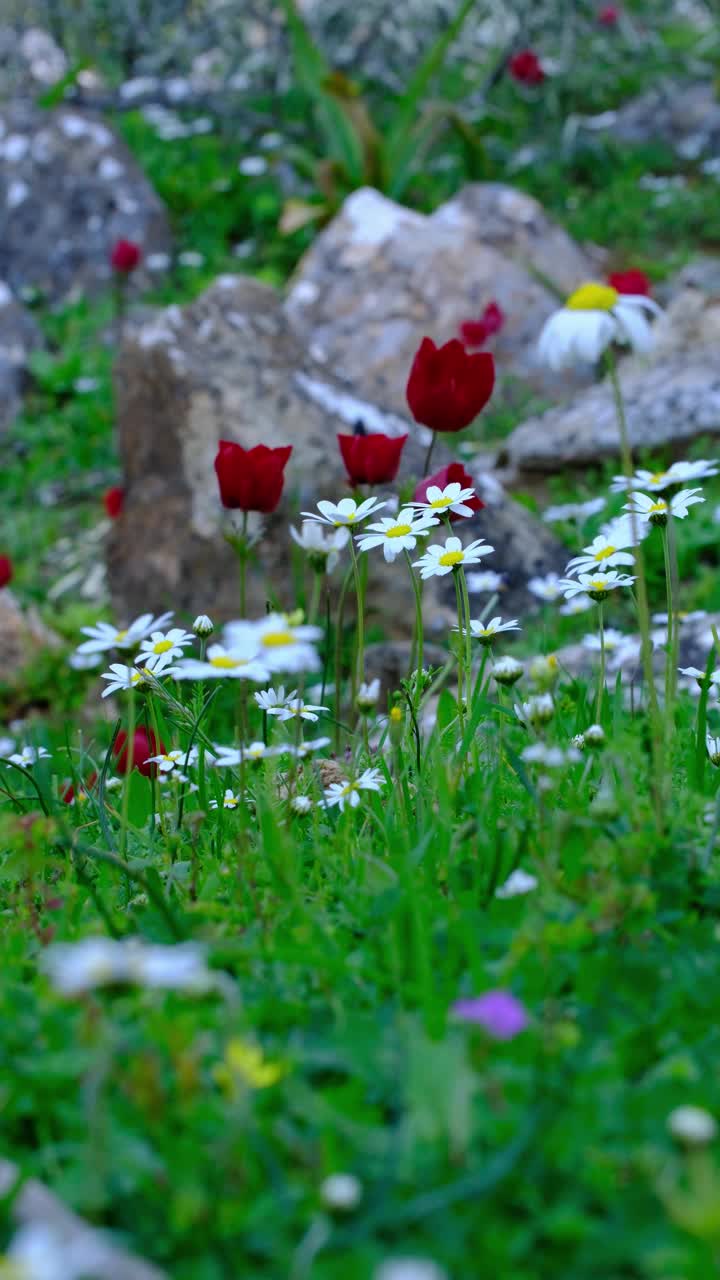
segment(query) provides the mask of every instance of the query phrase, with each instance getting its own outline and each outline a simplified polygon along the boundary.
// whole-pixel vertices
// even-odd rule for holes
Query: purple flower
[[[499,990],[487,991],[483,996],[458,1000],[453,1005],[451,1011],[460,1020],[481,1025],[489,1035],[498,1040],[510,1040],[527,1027],[529,1020],[525,1006],[509,992]]]

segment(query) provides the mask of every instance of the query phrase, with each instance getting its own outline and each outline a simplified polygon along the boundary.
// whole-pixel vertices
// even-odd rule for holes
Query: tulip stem
[[[430,465],[432,455],[436,440],[436,433],[433,432],[426,454],[423,471],[423,478],[428,476]]]
[[[242,517],[241,533],[235,544],[239,567],[239,591],[240,615],[243,620],[246,616],[247,592],[247,532],[248,512],[243,510]]]

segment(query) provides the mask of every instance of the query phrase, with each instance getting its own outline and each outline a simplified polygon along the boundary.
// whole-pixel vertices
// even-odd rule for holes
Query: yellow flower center
[[[128,634],[128,630],[121,630],[116,633],[116,641],[121,641],[125,639]]]
[[[153,652],[158,655],[166,652],[173,647],[173,643],[166,639],[159,642],[156,642],[153,647]]]
[[[591,588],[596,591],[603,591],[607,589],[607,581],[603,578],[596,578],[591,580]]]
[[[659,499],[649,508],[649,513],[665,513],[669,507],[665,500]]]
[[[391,722],[396,723],[400,723],[402,720],[402,709],[397,705],[392,707],[389,718]]]
[[[589,282],[582,285],[570,295],[565,304],[566,309],[584,311],[610,311],[618,302],[619,294],[617,290],[608,285],[595,282]]]
[[[548,656],[547,661],[548,667],[554,670],[558,668],[558,658],[553,654]]]
[[[344,517],[342,520],[334,520],[334,527],[341,527],[347,524],[353,523],[356,517],[356,511]]]
[[[407,524],[398,524],[389,528],[386,532],[386,537],[391,538],[401,537],[406,535],[411,532],[411,525]]]
[[[464,558],[464,552],[460,550],[458,551],[452,551],[443,553],[439,559],[439,564],[443,566],[454,566],[457,564],[462,562]]]
[[[443,509],[451,505],[451,503],[449,499],[442,497],[433,501],[429,504],[432,509],[436,509],[438,510]]]
[[[666,478],[668,474],[667,471],[662,471],[664,472],[653,473],[650,478],[651,483],[655,484],[662,483]]]
[[[616,547],[609,545],[595,553],[594,559],[599,562],[604,560],[611,556],[616,552]]]
[[[343,796],[349,795],[356,789],[355,782],[348,782],[343,788],[340,794]]]
[[[147,674],[147,669],[137,671],[133,672],[130,679],[133,686],[137,684],[144,679]]]
[[[281,631],[277,632],[268,632],[262,636],[262,644],[267,647],[280,647],[291,644],[295,642],[295,636],[289,631]]]
[[[210,665],[219,669],[232,669],[242,665],[246,665],[247,659],[238,659],[225,655],[218,655],[210,659]]]

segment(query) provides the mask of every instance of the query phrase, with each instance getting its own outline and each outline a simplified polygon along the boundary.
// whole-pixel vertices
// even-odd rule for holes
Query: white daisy
[[[550,523],[567,521],[571,520],[584,521],[601,511],[606,506],[606,498],[598,497],[582,503],[573,503],[551,506],[544,511],[542,517],[543,521]]]
[[[442,488],[435,485],[428,487],[425,501],[411,503],[416,509],[427,511],[439,515],[443,515],[451,512],[462,517],[471,517],[474,513],[473,508],[465,504],[477,496],[473,487],[464,488],[459,482],[453,482]]]
[[[680,610],[674,613],[674,619],[682,625],[691,625],[703,620],[707,617],[707,610],[686,611]],[[668,619],[668,615],[665,611],[652,614],[652,622],[667,625]]]
[[[133,648],[142,640],[156,630],[162,630],[172,618],[172,612],[155,617],[149,613],[144,614],[137,618],[125,629],[119,629],[107,623],[102,622],[81,628],[81,633],[90,638],[79,645],[76,651],[80,655],[106,652],[114,648],[125,650]]]
[[[271,673],[282,672],[293,673],[319,670],[320,662],[313,644],[323,636],[322,627],[305,624],[295,624],[287,614],[271,613],[258,622],[231,622],[225,629],[225,639],[230,648],[250,646],[254,643],[261,662]]]
[[[318,512],[301,512],[301,515],[309,519],[336,528],[344,526],[356,526],[373,514],[386,506],[385,502],[379,500],[375,497],[369,497],[358,504],[353,498],[345,498],[336,504],[326,500],[318,502]]]
[[[553,602],[561,598],[563,594],[562,580],[558,574],[551,572],[544,576],[535,576],[528,580],[527,585],[528,591],[539,599],[548,602]]]
[[[595,602],[586,595],[577,595],[565,602],[558,610],[559,614],[563,616],[574,616],[579,615],[593,608]]]
[[[521,630],[517,619],[513,619],[503,622],[500,616],[496,616],[487,623],[472,619],[470,621],[471,636],[482,644],[487,645],[491,644],[495,637],[502,632],[517,631]],[[458,632],[460,628],[456,625],[453,629]]]
[[[197,991],[204,991],[215,985],[215,978],[207,967],[204,949],[192,942],[170,945],[150,944],[136,938],[119,940],[97,937],[87,938],[75,943],[54,943],[47,947],[41,958],[42,967],[57,990],[63,995],[72,996],[106,985],[120,983],[136,983],[150,987]]]
[[[108,672],[102,673],[100,678],[109,682],[101,693],[103,698],[117,692],[150,684],[161,675],[169,675],[176,674],[175,669],[171,667],[172,658],[171,654],[163,654],[159,656],[143,655],[145,660],[141,666],[132,666],[116,663],[111,664]]]
[[[690,506],[706,501],[698,488],[681,491],[668,500],[660,497],[653,497],[643,493],[632,492],[626,510],[633,512],[643,520],[648,520],[651,524],[662,525],[666,524],[669,515],[682,520],[688,516]]]
[[[287,694],[283,685],[276,688],[272,687],[263,691],[255,692],[253,696],[256,703],[263,711],[267,712],[284,707],[290,701],[297,697],[297,689]]]
[[[254,635],[243,636],[237,635],[233,644],[227,647],[217,644],[209,646],[205,660],[185,659],[177,665],[174,671],[175,678],[179,680],[199,680],[224,678],[239,679],[247,679],[260,683],[267,681],[270,677],[270,670],[260,654],[257,640]]]
[[[240,802],[240,798],[234,794],[233,790],[229,788],[224,791],[223,798],[221,804],[216,800],[210,800],[209,807],[213,809],[223,808],[233,810],[239,806]]]
[[[561,583],[566,599],[571,599],[574,595],[585,594],[595,601],[602,600],[613,590],[623,587],[631,586],[635,580],[634,576],[620,574],[613,569],[605,573],[579,573],[577,581],[566,579]]]
[[[219,768],[236,768],[243,762],[255,763],[265,759],[285,753],[290,750],[286,746],[269,746],[261,741],[254,741],[247,745],[238,748],[215,745],[215,754],[212,761],[213,766]]]
[[[435,576],[443,576],[464,565],[478,563],[484,556],[493,552],[495,547],[485,543],[483,539],[477,539],[464,546],[458,537],[449,537],[444,544],[434,544],[428,547],[424,555],[414,565],[420,569],[420,575],[423,580]]]
[[[498,887],[494,896],[502,900],[529,893],[538,887],[538,879],[520,868],[513,871],[504,884]]]
[[[179,628],[173,628],[167,632],[159,631],[152,632],[149,638],[143,640],[139,650],[138,657],[144,660],[149,657],[157,657],[164,656],[170,658],[183,657],[183,649],[194,642],[194,635]]]
[[[611,628],[606,628],[604,632],[604,647],[606,652],[609,653],[623,645],[628,638],[624,632]],[[596,652],[600,652],[603,647],[600,636],[596,634],[592,633],[584,636],[582,640],[582,645],[587,649]]]
[[[466,575],[466,581],[469,593],[494,593],[498,591],[502,588],[504,581],[503,575],[497,572],[490,570],[471,572]]]
[[[178,749],[149,758],[150,762],[157,763],[161,774],[177,773],[178,766],[190,766],[196,763],[198,756],[198,749],[194,745],[189,752],[184,749]]]
[[[522,752],[520,757],[527,763],[539,764],[547,768],[562,768],[569,764],[577,763],[581,758],[579,750],[573,745],[565,749],[561,747],[550,745],[540,742],[528,745]]]
[[[325,749],[330,743],[330,737],[321,737],[305,741],[295,746],[288,746],[284,749],[298,759],[303,759],[307,756],[315,752]]]
[[[305,720],[311,722],[317,722],[319,718],[317,713],[329,711],[328,707],[305,703],[301,697],[289,698],[283,706],[269,707],[267,714],[275,717],[281,722],[293,720]]]
[[[386,781],[383,775],[379,769],[371,768],[365,770],[359,777],[350,781],[344,780],[340,782],[332,783],[324,790],[323,803],[327,808],[338,806],[342,813],[345,806],[356,807],[360,804],[360,792],[366,790],[379,792]]]
[[[566,567],[566,574],[571,576],[581,572],[593,572],[596,568],[605,569],[619,565],[627,566],[634,564],[634,555],[623,548],[631,544],[622,539],[616,543],[603,534],[598,534],[589,545],[583,549],[583,553],[571,559]]]
[[[625,492],[629,490],[646,490],[650,492],[660,492],[676,484],[682,484],[694,480],[709,478],[718,474],[718,466],[713,462],[701,460],[696,462],[675,462],[668,469],[654,472],[644,469],[638,469],[629,481],[625,476],[615,476],[611,484],[611,492]]]
[[[427,536],[431,529],[439,523],[437,518],[427,511],[420,512],[411,507],[406,507],[399,511],[396,516],[382,518],[377,522],[369,525],[367,531],[358,538],[358,547],[362,552],[382,546],[385,561],[392,563],[401,552],[415,550],[418,537]]]
[[[51,758],[51,753],[43,747],[37,748],[26,744],[20,751],[9,755],[5,758],[11,763],[27,769],[31,768],[38,760]]]
[[[350,536],[348,528],[343,525],[329,532],[315,519],[304,519],[299,532],[293,527],[289,529],[293,540],[307,555],[311,565],[317,572],[332,573],[340,558],[340,553],[347,544]]]
[[[15,741],[13,738],[6,736],[0,736],[0,759],[7,758],[13,753],[15,745]]]
[[[690,679],[694,679],[701,688],[707,684],[708,686],[720,684],[720,668],[707,675],[705,671],[693,666],[685,668],[678,668],[680,673]]]
[[[596,363],[608,347],[615,343],[631,346],[635,351],[646,352],[653,346],[653,334],[645,312],[659,315],[660,309],[655,301],[644,295],[621,294],[609,285],[590,282],[579,287],[567,300],[565,305],[548,318],[541,332],[538,345],[539,357],[555,371],[581,363]]]

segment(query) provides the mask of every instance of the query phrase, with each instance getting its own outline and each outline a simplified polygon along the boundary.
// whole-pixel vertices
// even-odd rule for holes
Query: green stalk
[[[364,673],[364,609],[363,590],[357,554],[352,536],[349,540],[356,594],[357,608],[357,638],[356,659],[352,669],[351,694],[351,708],[355,706],[358,685],[362,681]]]
[[[431,440],[426,453],[423,470],[423,478],[427,477],[429,473],[430,463],[436,440],[436,433],[433,431]]]
[[[126,742],[126,769],[121,808],[120,855],[124,860],[126,854],[130,787],[132,774],[134,767],[134,752],[133,747],[136,718],[135,689],[132,685],[129,690],[128,730]]]
[[[338,602],[336,629],[334,674],[335,682],[335,740],[334,745],[336,754],[340,748],[340,735],[341,727],[340,720],[342,705],[341,701],[343,622],[346,597],[353,574],[352,565],[342,584]]]
[[[414,572],[409,552],[405,549],[404,553],[413,589],[415,601],[415,634],[411,656],[410,676],[414,665],[416,674],[414,704],[415,708],[419,707],[421,684],[421,674],[423,666],[424,644],[422,606],[422,597],[419,577]]]
[[[669,729],[672,721],[673,645],[674,619],[672,582],[670,564],[670,552],[668,542],[668,525],[661,528],[665,577],[667,621],[666,657],[665,670],[665,711],[667,724]]]
[[[655,685],[650,634],[650,617],[643,549],[638,534],[637,515],[631,505],[630,516],[636,566],[636,587],[638,618],[641,641],[641,654],[644,680],[647,691],[650,716],[652,762],[651,787],[658,830],[662,830],[664,824],[665,768],[663,745],[663,727]],[[612,387],[620,440],[623,473],[629,481],[633,475],[633,463],[624,404],[614,355],[610,347],[606,353],[606,363]]]
[[[454,569],[452,574],[455,587],[458,624],[458,639],[457,658],[458,680],[458,693],[457,697],[458,707],[458,717],[461,733],[464,734],[464,671],[465,663],[464,656],[465,652],[464,629],[464,606],[458,572]]]
[[[458,576],[460,583],[465,623],[465,662],[467,695],[470,702],[470,688],[472,661],[472,639],[470,621],[471,611],[466,577],[464,569],[461,564],[458,570]]]
[[[600,665],[597,694],[595,715],[596,723],[601,723],[602,707],[605,688],[606,668],[606,654],[604,620],[604,603],[601,599],[598,603],[598,618],[600,641]]]

